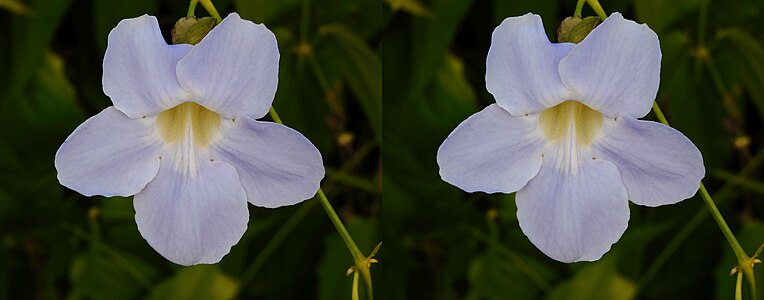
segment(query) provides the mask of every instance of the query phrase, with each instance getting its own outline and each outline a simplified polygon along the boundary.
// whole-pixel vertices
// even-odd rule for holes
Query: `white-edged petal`
[[[163,38],[157,21],[154,16],[144,15],[136,18],[121,20],[108,36],[108,45],[104,56],[102,81],[104,93],[110,97],[115,107],[132,118],[154,115],[188,100],[188,93],[181,88],[176,75],[176,63],[191,50],[191,45],[167,45]]]
[[[140,192],[155,176],[159,167],[159,154],[161,150],[161,143],[154,129],[154,119],[150,117],[135,119],[131,119],[114,107],[108,107],[76,128],[57,151],[54,162],[59,182],[65,186],[87,196],[99,195],[108,196],[129,196]]]
[[[298,132],[286,126],[277,123],[257,121],[247,117],[243,117],[231,122],[225,132],[225,136],[211,147],[212,154],[215,158],[230,164],[237,170],[241,183],[246,191],[249,202],[256,206],[272,208],[295,204],[311,198],[315,195],[325,174],[322,158],[320,152],[308,139]]]
[[[658,36],[648,26],[624,19],[620,13],[613,13],[559,62],[559,73],[563,82],[574,93],[573,98],[611,117],[627,115],[637,118],[644,117],[650,110],[659,86],[661,54]]]
[[[497,103],[513,115],[518,116],[530,113],[535,113],[569,99],[569,93],[561,81],[558,69],[559,62],[575,45],[571,43],[565,43],[555,44],[551,43],[545,33],[541,18],[531,13],[522,16],[506,18],[494,31],[486,62],[486,88],[495,98]]]
[[[217,26],[178,63],[177,74],[182,86],[194,94],[196,102],[228,118],[247,116],[257,119],[262,117],[268,112],[276,92],[278,80],[279,52],[275,36],[266,26],[241,19],[237,13],[231,13]]]
[[[691,197],[697,192],[701,180],[705,174],[705,170],[701,153],[693,143],[680,132],[668,126],[650,121],[643,121],[628,117],[621,117],[616,120],[606,119],[604,125],[604,136],[594,144],[594,155],[611,162],[618,168],[631,201],[639,205],[656,206],[675,203]]]
[[[564,148],[553,146],[546,149],[540,171],[527,185],[516,194],[517,215],[521,229],[534,245],[549,257],[562,262],[591,261],[601,258],[621,236],[627,228],[630,213],[628,205],[627,192],[621,181],[617,168],[609,162],[599,159],[593,160],[590,156],[582,154],[576,157],[571,157],[559,152],[565,151]],[[566,161],[578,158],[577,162]],[[576,166],[574,171],[568,166]]]
[[[440,147],[437,154],[437,161],[440,168],[440,175],[443,180],[468,192],[480,191],[490,193],[500,192],[509,193],[519,190],[538,172],[541,164],[541,155],[545,141],[538,129],[539,124],[538,115],[532,115],[515,117],[496,104],[492,104],[464,121],[450,134]]]
[[[219,262],[241,238],[246,229],[249,216],[245,192],[233,167],[223,162],[214,162],[199,156],[194,174],[185,172],[176,166],[175,158],[171,155],[172,150],[163,156],[160,169],[155,179],[148,184],[145,189],[134,196],[135,217],[138,228],[141,234],[152,247],[165,258],[180,265],[207,264]]]

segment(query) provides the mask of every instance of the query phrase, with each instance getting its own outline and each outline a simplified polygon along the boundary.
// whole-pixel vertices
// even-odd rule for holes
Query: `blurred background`
[[[55,151],[76,126],[112,103],[101,91],[102,61],[109,31],[122,19],[148,14],[157,16],[167,40],[174,22],[187,14],[188,1],[160,0],[113,1],[109,0],[1,0],[0,5],[0,109],[0,299],[296,299],[350,299],[352,277],[344,276],[353,259],[316,199],[280,209],[266,209],[249,206],[251,218],[244,237],[219,264],[183,268],[164,259],[142,239],[135,224],[132,198],[85,197],[58,184],[53,163]],[[279,87],[274,104],[284,122],[309,138],[321,151],[328,174],[321,185],[363,252],[367,254],[378,241],[381,189],[381,64],[378,48],[381,32],[390,15],[377,1],[311,0],[215,0],[215,5],[223,17],[236,10],[243,18],[266,24],[277,36],[281,54]],[[209,15],[199,5],[196,15],[200,17]]]
[[[564,18],[573,14],[575,0],[502,1],[390,0],[384,11],[395,10],[385,29],[380,51],[383,64],[383,131],[384,186],[382,232],[385,243],[380,254],[381,263],[376,273],[380,299],[733,299],[735,279],[728,274],[735,263],[732,251],[698,196],[675,205],[656,208],[632,206],[628,230],[608,254],[595,263],[561,264],[545,256],[530,243],[518,226],[513,195],[466,193],[440,180],[435,157],[438,147],[450,132],[467,117],[496,101],[485,89],[485,61],[493,29],[505,18],[532,12],[541,15],[550,40],[556,41],[556,28]],[[687,135],[702,150],[707,170],[706,183],[730,226],[749,256],[764,239],[764,174],[762,165],[764,142],[764,0],[709,1],[691,0],[600,0],[606,12],[620,11],[627,18],[648,24],[659,36],[663,54],[660,89],[657,99],[673,126]],[[764,270],[759,265],[757,272],[760,299],[764,299]],[[583,15],[596,15],[586,6]]]

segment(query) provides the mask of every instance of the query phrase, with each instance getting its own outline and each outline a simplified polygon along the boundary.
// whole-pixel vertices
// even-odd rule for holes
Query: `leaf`
[[[423,5],[416,0],[384,0],[390,7],[392,11],[396,11],[401,10],[405,11],[415,16],[424,17],[430,16],[431,12]]]
[[[623,300],[631,299],[636,291],[636,287],[635,283],[619,274],[616,269],[616,261],[613,255],[607,255],[598,261],[590,263],[581,263],[585,264],[571,279],[561,284],[556,286],[547,299],[552,300],[573,300],[600,299]]]
[[[475,258],[471,264],[468,273],[468,277],[470,284],[470,289],[468,298],[477,299],[538,299],[542,290],[537,283],[532,280],[515,265],[505,257],[494,251],[489,251]],[[552,274],[548,266],[541,264],[537,261],[528,257],[523,256],[524,263],[532,264],[533,271],[544,273],[545,275]],[[546,276],[548,280],[550,276]]]
[[[761,118],[764,118],[764,46],[756,39],[744,31],[734,28],[719,30],[718,35],[719,39],[728,39],[732,44],[740,55],[741,60],[739,63],[743,74],[741,78],[757,109]]]
[[[660,35],[674,22],[675,22],[684,15],[697,10],[700,5],[701,1],[695,0],[674,0],[670,1],[658,0],[635,0],[633,3],[637,21],[645,23],[652,29]]]
[[[109,252],[105,252],[97,247],[93,247],[75,259],[70,270],[70,276],[73,286],[73,294],[93,299],[132,299],[139,295],[143,288],[147,288],[150,283],[149,278],[155,278],[157,273],[154,267],[129,254],[119,252],[113,249]]]
[[[148,299],[155,300],[207,299],[232,299],[238,287],[238,282],[223,272],[215,265],[197,265],[189,267],[185,267],[169,279],[161,283],[155,288],[151,292]]]
[[[342,71],[344,78],[349,84],[356,98],[363,109],[367,119],[374,131],[378,140],[381,139],[382,123],[382,103],[382,64],[380,59],[365,42],[351,31],[341,25],[328,25],[320,28],[320,34],[328,36],[335,43],[338,54],[345,58],[342,61]]]
[[[244,19],[252,20],[256,23],[267,23],[273,20],[288,10],[296,8],[302,1],[300,0],[283,0],[279,1],[259,0],[234,0],[234,4],[241,15]]]
[[[103,55],[107,46],[107,39],[110,32],[122,19],[133,18],[145,14],[155,15],[159,6],[159,0],[143,0],[123,1],[101,0],[95,0],[93,4],[93,11],[94,31],[100,55]],[[172,23],[165,25],[171,25]]]

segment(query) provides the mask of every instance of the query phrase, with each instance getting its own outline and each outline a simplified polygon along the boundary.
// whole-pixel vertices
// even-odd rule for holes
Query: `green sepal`
[[[216,20],[211,17],[205,17],[197,19],[195,16],[181,18],[177,21],[171,32],[173,44],[189,44],[194,45],[200,42],[212,29],[216,24]]]
[[[593,16],[584,18],[576,17],[567,17],[558,28],[557,32],[558,38],[558,42],[563,42],[580,43],[600,22],[600,18]]]

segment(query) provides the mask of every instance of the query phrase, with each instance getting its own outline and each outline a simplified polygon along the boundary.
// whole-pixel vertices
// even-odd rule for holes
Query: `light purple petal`
[[[241,183],[246,191],[250,203],[257,206],[272,208],[295,204],[311,198],[315,195],[325,174],[322,158],[320,153],[312,143],[300,133],[286,126],[277,123],[256,121],[246,116],[228,124],[224,137],[213,145],[211,149],[213,157],[230,164],[237,170]]]
[[[238,14],[232,13],[217,26],[178,63],[177,74],[182,86],[193,93],[198,103],[230,119],[241,116],[247,116],[256,119],[263,117],[268,111],[275,95],[278,81],[279,51],[275,35],[264,25],[241,19]]]
[[[196,163],[192,171],[177,167],[184,164],[171,155],[172,151],[168,151],[163,157],[160,169],[155,179],[148,184],[145,189],[134,196],[135,217],[138,228],[142,236],[156,251],[169,260],[180,265],[208,264],[220,261],[241,238],[247,227],[248,218],[248,210],[245,192],[234,168],[224,162],[213,162],[203,157],[195,157]]]
[[[493,32],[491,46],[488,53],[486,67],[486,86],[488,90],[495,98],[499,105],[515,116],[519,116],[529,113],[536,113],[570,99],[568,91],[560,79],[558,68],[559,61],[575,46],[570,43],[554,44],[550,42],[545,33],[541,18],[531,13],[518,17],[511,17],[504,20]]]
[[[591,261],[601,258],[621,236],[627,227],[630,214],[627,197],[627,192],[622,183],[617,168],[611,163],[601,159],[593,160],[588,154],[572,155],[562,152],[570,149],[563,147],[549,147],[545,153],[540,171],[516,196],[517,215],[521,229],[534,245],[549,257],[562,262]]]
[[[100,195],[107,196],[127,196],[136,194],[144,188],[146,184],[154,178],[159,167],[159,155],[161,148],[161,142],[154,129],[154,119],[150,117],[137,119],[130,119],[114,107],[108,107],[76,128],[57,151],[54,162],[58,173],[58,179],[61,184],[86,196]]]
[[[156,17],[144,15],[136,18],[122,20],[110,33],[108,37],[108,44],[103,63],[104,72],[102,80],[104,93],[110,97],[115,107],[132,118],[154,115],[188,100],[189,95],[181,88],[176,75],[176,63],[191,49],[191,45],[167,45],[163,38]]]
[[[560,61],[559,72],[563,82],[574,92],[573,98],[611,117],[627,115],[637,118],[644,117],[650,110],[659,86],[661,54],[658,36],[646,25],[641,25],[623,18],[620,13],[614,13],[595,29]]]
[[[483,110],[471,116],[457,127],[440,146],[437,156],[441,179],[468,192],[480,191],[490,193],[500,192],[509,193],[519,190],[538,172],[541,164],[541,155],[545,142],[538,130],[538,115],[534,115],[514,117],[496,104],[492,104]]]
[[[603,137],[594,144],[594,155],[610,162],[617,166],[631,201],[637,204],[649,206],[656,206],[675,203],[693,196],[697,192],[701,179],[706,175],[701,153],[690,140],[677,130],[656,122],[636,120],[630,117],[621,117],[616,120],[605,119]]]

